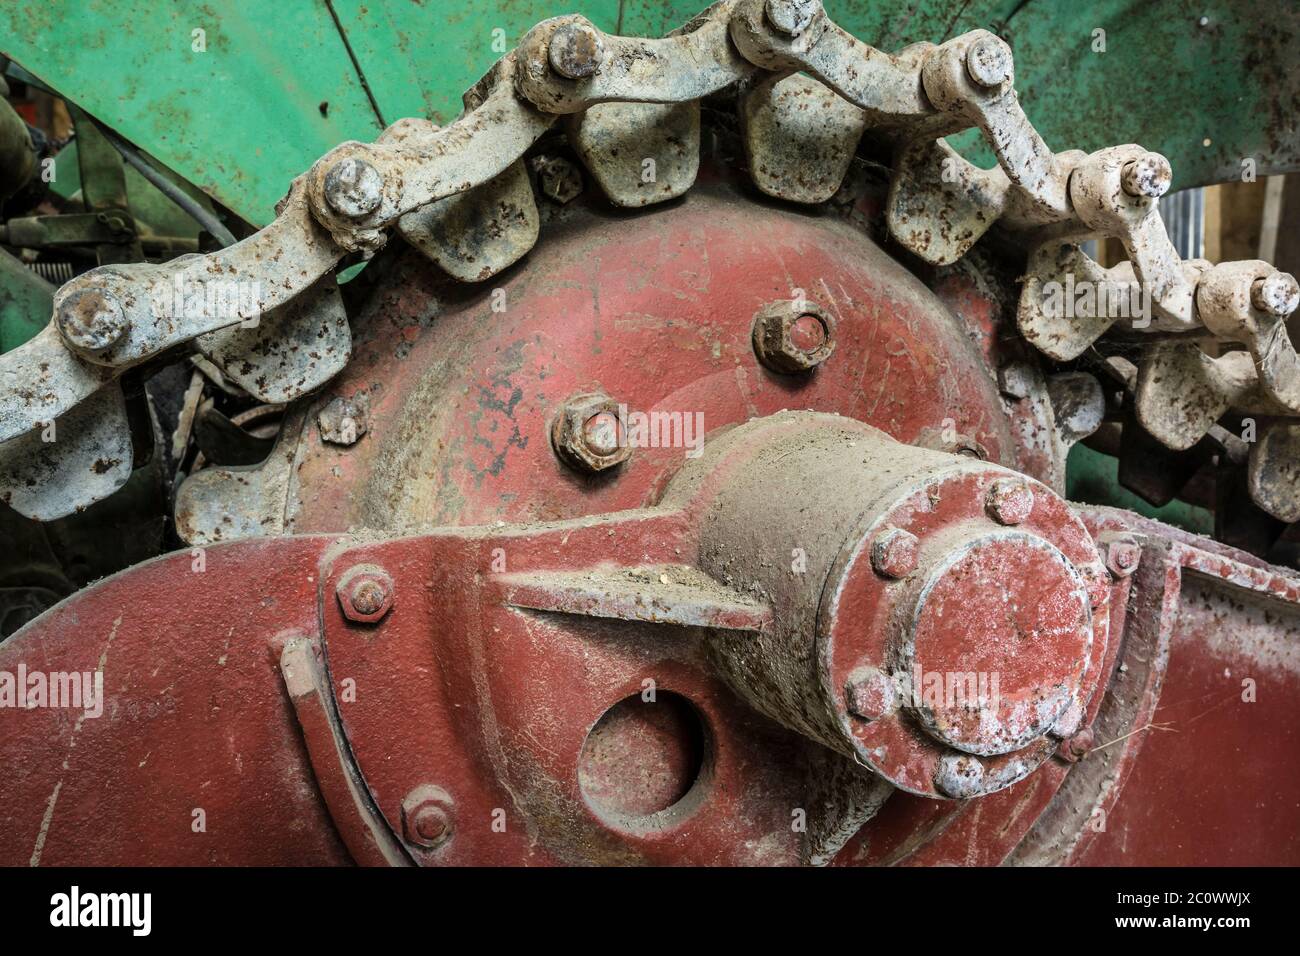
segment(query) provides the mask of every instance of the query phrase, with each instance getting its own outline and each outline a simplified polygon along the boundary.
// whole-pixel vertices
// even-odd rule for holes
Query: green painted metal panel
[[[457,114],[462,91],[537,19],[581,11],[604,29],[658,36],[696,14],[706,0],[466,0],[454,4],[431,0],[228,0],[219,6],[194,0],[11,0],[0,7],[0,44],[15,60],[255,224],[265,223],[290,180],[329,148],[346,139],[372,139],[385,121],[418,114],[444,123]],[[1238,176],[1242,158],[1259,157],[1261,171],[1300,166],[1300,132],[1293,104],[1300,95],[1300,5],[1283,0],[1241,4],[1226,0],[1101,0],[1085,4],[984,0],[827,0],[827,10],[851,32],[888,51],[919,40],[938,41],[979,26],[1005,35],[1017,51],[1018,87],[1030,115],[1053,148],[1090,148],[1136,140],[1171,157],[1179,187]],[[967,133],[959,142],[977,162],[992,162],[976,137]],[[206,30],[207,52],[192,51],[195,29]],[[1093,52],[1094,30],[1106,30],[1106,52]]]
[[[0,7],[0,43],[7,54],[40,79],[254,223],[267,223],[290,181],[314,158],[346,139],[372,139],[381,130],[327,6],[317,0],[225,0],[220,5],[187,0],[9,0]]]
[[[0,249],[0,353],[13,349],[35,335],[48,323],[52,307],[53,287],[30,271],[16,258]]]
[[[582,13],[604,31],[617,32],[620,0],[587,0],[565,3],[554,0],[501,0],[489,3],[445,3],[438,0],[333,0],[332,6],[359,66],[387,123],[406,116],[422,116],[444,125],[462,112],[461,97],[504,52],[514,48],[538,21],[564,13]]]
[[[1071,448],[1067,461],[1067,498],[1072,501],[1124,508],[1192,532],[1207,535],[1213,535],[1214,521],[1213,514],[1208,510],[1176,499],[1163,507],[1155,507],[1118,484],[1118,459],[1078,444]]]

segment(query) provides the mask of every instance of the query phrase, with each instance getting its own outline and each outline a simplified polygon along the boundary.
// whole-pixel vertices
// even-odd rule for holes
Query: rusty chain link
[[[130,444],[118,377],[127,369],[176,350],[198,351],[253,396],[267,402],[287,402],[320,386],[342,368],[350,355],[350,332],[332,271],[348,253],[373,254],[393,228],[457,279],[480,282],[517,261],[537,240],[539,215],[522,157],[557,122],[605,194],[618,206],[640,206],[672,199],[691,187],[698,167],[701,98],[735,86],[749,167],[761,191],[792,202],[822,203],[837,191],[867,126],[894,136],[898,147],[885,211],[892,236],[917,256],[937,266],[955,262],[996,223],[1022,240],[1030,253],[1016,320],[1025,338],[1056,361],[1077,358],[1117,321],[1133,331],[1182,332],[1198,328],[1247,350],[1211,357],[1192,342],[1165,342],[1153,348],[1132,384],[1139,420],[1166,447],[1189,448],[1230,408],[1290,418],[1300,413],[1300,369],[1283,321],[1300,303],[1297,281],[1263,262],[1181,262],[1155,210],[1173,180],[1168,161],[1135,145],[1054,154],[1028,120],[1015,93],[1012,51],[1003,40],[983,30],[887,55],[834,25],[818,0],[722,0],[664,39],[637,39],[606,34],[580,15],[542,21],[464,95],[465,113],[444,129],[422,120],[400,120],[372,143],[343,142],[294,181],[272,224],[223,250],[162,263],[94,268],[58,289],[51,324],[34,339],[0,357],[0,497],[29,517],[56,518],[111,493],[131,473]],[[1058,314],[1049,297],[1063,283],[1089,283],[1111,302],[1148,294],[1149,315]],[[986,171],[957,155],[943,137],[978,127],[998,161]],[[1131,260],[1107,270],[1083,253],[1081,242],[1100,237],[1119,239]],[[1283,520],[1300,520],[1300,492],[1263,488],[1254,498]],[[639,176],[642,159],[662,161],[663,177]],[[1290,449],[1289,433],[1251,449]],[[51,423],[63,436],[56,442],[38,440]],[[1252,461],[1252,475],[1287,474]],[[213,287],[235,291],[214,303]]]

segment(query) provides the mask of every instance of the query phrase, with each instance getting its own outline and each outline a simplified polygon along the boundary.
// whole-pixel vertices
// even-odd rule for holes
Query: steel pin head
[[[1288,316],[1300,306],[1300,285],[1291,274],[1279,271],[1255,282],[1252,287],[1251,294],[1252,304],[1258,309],[1280,317]]]
[[[326,174],[324,184],[324,193],[326,200],[335,211],[350,218],[361,218],[374,212],[382,203],[383,177],[373,165],[361,159],[350,157],[335,164]]]
[[[1158,199],[1169,190],[1172,183],[1172,169],[1168,160],[1161,154],[1150,152],[1126,164],[1121,173],[1121,185],[1125,193],[1136,198]]]

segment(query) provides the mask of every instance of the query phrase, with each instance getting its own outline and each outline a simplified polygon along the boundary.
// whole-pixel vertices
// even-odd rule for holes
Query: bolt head
[[[325,173],[324,192],[327,203],[338,213],[349,218],[358,219],[369,215],[379,208],[383,197],[383,177],[374,166],[362,159],[351,157],[338,162]]]
[[[1300,304],[1300,285],[1291,274],[1277,271],[1253,284],[1251,292],[1252,304],[1258,309],[1279,317],[1289,316]]]
[[[63,337],[72,346],[85,352],[99,352],[108,348],[118,341],[126,331],[127,323],[125,313],[120,303],[112,293],[98,288],[83,288],[72,292],[62,299],[58,307],[58,326]]]
[[[617,467],[631,457],[631,447],[627,444],[618,404],[603,392],[575,396],[566,402],[552,424],[551,435],[553,449],[564,463],[577,470],[594,474]]]
[[[895,579],[904,577],[917,568],[918,558],[919,542],[916,536],[905,530],[892,527],[882,531],[872,542],[871,555],[873,569],[882,576]]]
[[[855,716],[868,721],[880,719],[894,710],[896,699],[896,690],[893,680],[886,674],[876,668],[868,666],[854,670],[850,675],[846,687],[846,705],[849,712]]]
[[[1095,743],[1095,734],[1091,728],[1085,728],[1067,739],[1062,741],[1057,750],[1057,756],[1069,763],[1076,763],[1091,750]]]
[[[1141,551],[1138,545],[1128,541],[1114,541],[1107,546],[1106,557],[1107,568],[1116,579],[1130,576],[1136,569],[1140,560]]]
[[[765,11],[768,22],[778,32],[789,37],[797,37],[804,33],[813,23],[816,17],[822,10],[821,0],[766,0]]]
[[[781,300],[767,305],[760,309],[755,318],[752,341],[756,356],[763,365],[774,373],[785,375],[807,373],[828,359],[836,347],[833,321],[826,312],[812,303]]]
[[[552,35],[548,49],[548,59],[553,70],[562,76],[574,80],[589,78],[597,74],[604,56],[604,45],[600,32],[590,24],[580,21],[570,21],[559,26]]]
[[[377,622],[387,615],[395,601],[395,590],[391,576],[380,567],[373,565],[358,565],[348,570],[340,577],[336,586],[336,593],[344,617],[351,622],[368,624]]]
[[[1121,185],[1124,192],[1132,197],[1158,199],[1168,191],[1172,183],[1172,169],[1168,160],[1161,154],[1150,152],[1126,164],[1121,171]]]
[[[990,487],[986,496],[986,511],[993,520],[1003,525],[1017,525],[1027,519],[1032,511],[1034,503],[1033,491],[1026,480],[1015,477],[998,479]]]
[[[538,183],[543,194],[561,205],[567,204],[581,194],[583,187],[583,176],[574,164],[563,158],[540,156],[533,159],[533,167],[538,176]]]
[[[453,832],[453,805],[450,795],[442,788],[432,785],[421,785],[408,793],[401,804],[403,835],[407,843],[426,849],[434,849],[451,839]]]
[[[993,89],[1011,81],[1013,74],[1013,60],[1010,48],[1003,40],[991,34],[987,34],[974,42],[968,49],[966,57],[966,66],[968,74],[975,83],[984,88]]]
[[[951,753],[941,757],[935,776],[935,784],[941,792],[954,799],[966,799],[980,795],[984,789],[984,767],[978,758],[972,755]]]

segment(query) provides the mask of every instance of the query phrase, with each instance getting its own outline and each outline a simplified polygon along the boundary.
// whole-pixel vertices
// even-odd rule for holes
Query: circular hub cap
[[[911,659],[912,707],[932,736],[965,752],[988,755],[1015,751],[1047,731],[1078,694],[1091,643],[1089,596],[1082,578],[1058,549],[1037,536],[1012,531],[977,537],[951,552],[931,570],[922,587],[905,650]]]

